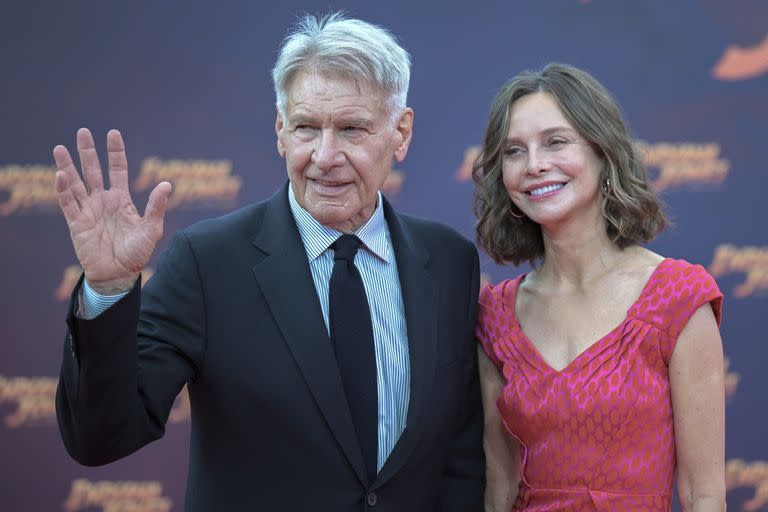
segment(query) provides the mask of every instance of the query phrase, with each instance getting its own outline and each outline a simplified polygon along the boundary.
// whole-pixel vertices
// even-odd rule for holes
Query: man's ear
[[[395,133],[396,143],[394,154],[395,159],[398,163],[403,161],[407,154],[412,137],[413,124],[414,118],[414,111],[409,107],[407,107],[400,116],[395,126],[396,134]]]
[[[283,116],[280,111],[279,107],[276,106],[277,114],[276,116],[275,129],[277,137],[277,147],[279,155],[283,158],[285,157],[284,130],[285,128],[284,123]]]

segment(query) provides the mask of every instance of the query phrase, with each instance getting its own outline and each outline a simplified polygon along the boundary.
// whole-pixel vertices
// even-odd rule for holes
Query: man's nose
[[[315,142],[315,147],[312,156],[312,162],[319,168],[323,170],[327,170],[344,163],[345,157],[335,133],[330,130],[321,130],[321,131]]]

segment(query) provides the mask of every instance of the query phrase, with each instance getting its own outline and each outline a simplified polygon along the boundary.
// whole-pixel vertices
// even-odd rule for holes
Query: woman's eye
[[[556,138],[549,139],[546,144],[550,147],[556,147],[554,148],[560,147],[570,142],[565,139],[561,138]]]
[[[511,157],[519,156],[522,152],[522,148],[515,146],[514,146],[506,148],[503,152],[504,156]]]

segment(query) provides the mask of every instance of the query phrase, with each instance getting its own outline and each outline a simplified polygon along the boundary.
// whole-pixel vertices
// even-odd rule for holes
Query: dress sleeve
[[[502,367],[502,363],[495,349],[497,339],[499,335],[498,321],[501,304],[499,294],[499,287],[495,287],[490,284],[486,284],[481,288],[478,305],[478,314],[476,330],[476,336],[484,351],[496,368],[501,371]]]
[[[664,284],[660,299],[660,306],[665,307],[666,311],[660,316],[663,320],[663,328],[668,335],[668,342],[662,346],[662,356],[668,365],[678,338],[693,314],[702,306],[707,303],[711,305],[718,327],[722,318],[722,306],[723,296],[719,289],[715,280],[701,265],[693,265],[684,261],[680,260],[667,272],[668,278]]]

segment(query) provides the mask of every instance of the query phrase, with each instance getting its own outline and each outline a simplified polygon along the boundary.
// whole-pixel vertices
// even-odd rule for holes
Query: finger
[[[55,177],[55,186],[60,207],[69,225],[73,223],[80,213],[80,208],[73,194],[72,188],[68,184],[68,177],[64,171],[57,171]]]
[[[129,188],[128,181],[128,166],[124,143],[121,135],[118,130],[110,130],[107,135],[108,166],[109,182],[110,188],[120,189],[128,192]]]
[[[80,158],[83,174],[87,188],[91,193],[97,191],[103,190],[103,179],[97,153],[91,132],[85,128],[80,128],[77,133],[77,147]]]
[[[72,193],[74,198],[78,203],[82,203],[87,197],[87,193],[86,188],[75,167],[69,152],[63,145],[57,145],[53,151],[54,158],[58,171],[64,172],[66,179],[66,185]]]
[[[172,186],[169,182],[165,181],[160,183],[154,188],[150,194],[145,212],[144,219],[148,222],[154,223],[157,222],[162,223],[168,202],[168,198],[172,190]]]

